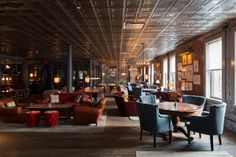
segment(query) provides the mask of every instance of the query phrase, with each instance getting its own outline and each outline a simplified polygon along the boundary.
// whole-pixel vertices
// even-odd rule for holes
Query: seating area
[[[236,157],[236,28],[236,0],[0,0],[0,134],[0,157],[64,156],[113,157],[147,157],[151,156],[172,157],[182,157],[189,156],[200,157],[211,156]]]

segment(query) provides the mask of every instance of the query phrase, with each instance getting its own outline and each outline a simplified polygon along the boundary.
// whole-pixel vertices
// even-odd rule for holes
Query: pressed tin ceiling
[[[127,63],[133,63],[143,58],[142,54],[144,49],[146,61],[152,59],[156,56],[166,53],[185,41],[213,29],[232,18],[236,17],[236,0],[8,0],[0,0],[0,47],[1,53],[11,54],[23,57],[27,59],[47,59],[51,60],[58,59],[64,59],[66,56],[66,44],[69,43],[73,45],[73,56],[74,60],[85,58],[92,58],[102,63],[110,65],[116,65],[120,62],[125,67]],[[125,24],[141,24],[139,29],[125,29]]]

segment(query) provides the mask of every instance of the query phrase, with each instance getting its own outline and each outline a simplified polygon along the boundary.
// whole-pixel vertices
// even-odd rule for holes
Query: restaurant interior
[[[189,156],[200,157],[205,156],[214,157],[218,156],[231,157],[236,156],[236,70],[235,66],[236,54],[236,0],[0,0],[0,147],[1,157],[20,156],[59,156],[118,157],[142,157],[155,156],[168,157],[173,156],[180,157]]]

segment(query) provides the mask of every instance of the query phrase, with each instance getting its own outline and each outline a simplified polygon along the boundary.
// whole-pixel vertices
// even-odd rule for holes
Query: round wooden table
[[[202,107],[197,105],[188,103],[172,102],[162,102],[157,104],[159,108],[160,113],[167,114],[172,116],[172,121],[174,128],[174,132],[182,132],[187,138],[188,136],[188,135],[186,131],[179,125],[180,119],[179,117],[184,116],[194,115],[198,115],[199,113],[202,109]]]

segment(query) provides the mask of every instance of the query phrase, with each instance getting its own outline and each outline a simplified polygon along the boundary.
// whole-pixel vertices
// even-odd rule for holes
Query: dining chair
[[[127,86],[128,95],[133,95],[132,86],[130,85]]]
[[[154,106],[154,105],[137,102],[138,115],[139,117],[141,131],[140,129],[140,141],[142,141],[142,136],[143,130],[149,132],[153,135],[153,139],[154,141],[153,146],[156,147],[156,134],[159,133],[169,133],[169,143],[171,143],[172,134],[172,130],[173,126],[172,127],[171,117],[167,115],[160,114],[159,111],[158,106]]]
[[[200,109],[199,114],[202,114],[206,101],[206,97],[194,95],[184,95],[182,96],[183,102],[193,104],[200,106],[201,106],[201,111]]]
[[[226,106],[226,103],[221,103],[223,104],[217,104],[210,106],[210,110],[209,115],[199,116],[193,116],[189,117],[189,124],[187,124],[188,136],[188,143],[190,144],[191,139],[190,135],[190,131],[198,132],[201,133],[205,134],[210,135],[210,139],[211,151],[215,150],[214,149],[213,140],[213,135],[218,135],[219,143],[221,146],[222,144],[221,135],[223,134],[224,126],[224,122]]]
[[[133,88],[133,93],[134,97],[138,100],[141,98],[139,97],[145,95],[145,94],[142,90],[142,88],[138,87],[133,87],[132,90]]]
[[[156,104],[156,96],[152,94],[148,95],[140,96],[140,99],[142,103],[149,104]]]

